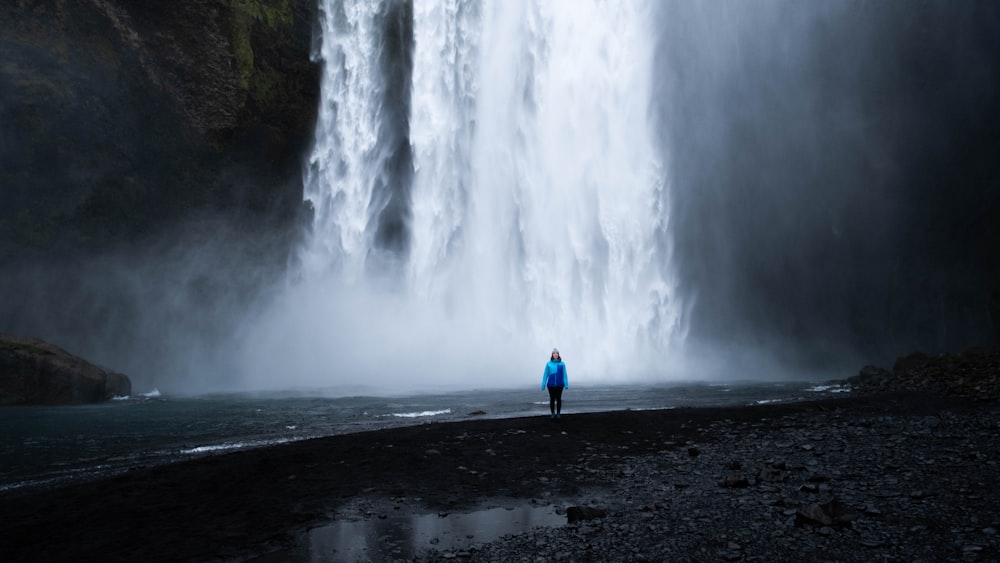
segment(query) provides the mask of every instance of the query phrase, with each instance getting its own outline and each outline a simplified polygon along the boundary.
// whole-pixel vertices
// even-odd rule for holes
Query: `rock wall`
[[[147,236],[190,215],[213,213],[252,219],[249,223],[271,227],[289,224],[301,204],[301,158],[311,138],[319,88],[318,67],[309,60],[316,3],[311,0],[203,0],[191,2],[102,0],[15,0],[0,7],[0,262],[45,253],[97,248]]]
[[[302,165],[313,136],[319,93],[319,65],[311,60],[316,0],[13,0],[0,3],[0,331],[38,337],[72,350],[90,360],[132,374],[136,384],[148,389],[165,381],[200,380],[194,373],[222,352],[220,343],[234,334],[262,293],[281,277],[309,214],[302,201]]]

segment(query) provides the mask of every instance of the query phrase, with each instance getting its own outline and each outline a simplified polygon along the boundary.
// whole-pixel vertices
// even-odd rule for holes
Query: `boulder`
[[[719,486],[726,488],[742,488],[749,487],[750,483],[746,474],[741,471],[728,471],[723,475],[719,481]]]
[[[567,521],[570,523],[606,518],[607,514],[606,510],[594,507],[582,506],[571,506],[566,509]]]
[[[97,403],[119,396],[128,396],[131,392],[131,382],[127,376],[101,368],[46,342],[37,339],[0,334],[0,405],[63,405]]]
[[[809,526],[818,527],[822,526],[850,527],[857,518],[857,513],[849,508],[838,499],[834,497],[823,503],[813,503],[803,507],[796,513],[795,526],[800,527]]]

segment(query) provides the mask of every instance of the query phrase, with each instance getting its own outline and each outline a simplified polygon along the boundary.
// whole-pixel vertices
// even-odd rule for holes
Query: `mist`
[[[388,2],[323,2],[314,58],[325,67],[317,127],[310,150],[303,154],[302,197],[309,216],[288,228],[207,212],[99,250],[7,263],[0,279],[2,330],[41,337],[133,378],[135,389],[184,393],[235,390],[413,393],[433,390],[535,386],[551,347],[560,347],[573,384],[720,379],[811,379],[852,376],[863,364],[886,365],[908,350],[951,351],[993,342],[988,303],[997,263],[990,229],[997,214],[1000,113],[1000,9],[987,2],[625,2],[611,6],[596,2]]]
[[[3,325],[13,332],[42,338],[107,368],[128,374],[136,392],[146,393],[158,388],[165,392],[187,394],[243,387],[243,378],[235,369],[234,352],[244,323],[269,299],[274,286],[284,279],[286,263],[274,261],[285,252],[286,239],[260,233],[217,216],[193,218],[155,237],[95,252],[81,252],[78,256],[62,255],[58,260],[14,262],[0,279],[0,293],[4,294]]]
[[[749,3],[660,3],[655,94],[660,135],[667,150],[674,188],[670,193],[679,280],[691,309],[690,340],[737,364],[742,358],[765,356],[790,370],[825,369],[849,373],[863,362],[889,366],[895,357],[916,349],[934,353],[993,343],[987,304],[996,255],[987,242],[999,192],[996,156],[1000,83],[996,5],[986,2],[824,2],[807,5],[779,0]]]
[[[667,214],[658,198],[666,186],[647,116],[652,49],[644,1],[605,8],[596,3],[568,4],[451,2],[438,4],[325,2],[322,6],[324,81],[316,141],[304,175],[306,196],[316,214],[301,255],[301,276],[287,291],[273,315],[289,339],[313,345],[324,366],[344,361],[348,373],[364,373],[394,385],[521,386],[534,379],[554,345],[577,360],[573,372],[578,381],[626,381],[665,372],[652,355],[666,353],[681,339],[680,303],[670,278],[668,237],[660,237]]]

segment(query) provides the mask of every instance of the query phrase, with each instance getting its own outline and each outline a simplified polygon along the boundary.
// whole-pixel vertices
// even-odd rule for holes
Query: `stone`
[[[741,471],[730,471],[725,474],[722,477],[719,481],[719,486],[726,488],[741,488],[748,487],[750,484],[746,475]]]
[[[771,467],[773,468],[764,468],[758,471],[757,476],[758,482],[785,483],[789,477],[789,472],[782,469]],[[781,467],[785,467],[783,463]]]
[[[567,521],[571,523],[605,518],[607,514],[605,510],[599,508],[583,506],[571,506],[566,509]]]
[[[97,366],[49,343],[37,339],[0,334],[0,405],[64,405],[98,403],[109,400],[117,396],[129,396],[131,392],[131,382],[127,376]]]
[[[796,527],[810,526],[819,527],[830,527],[834,526],[843,527],[850,526],[858,516],[835,497],[823,503],[812,503],[802,508],[796,513],[795,522]]]

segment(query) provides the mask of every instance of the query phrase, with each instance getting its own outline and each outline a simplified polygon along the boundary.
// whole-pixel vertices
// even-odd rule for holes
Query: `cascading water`
[[[667,173],[651,129],[650,98],[653,43],[649,2],[466,0],[415,1],[322,0],[321,4],[323,85],[316,141],[305,177],[306,197],[315,207],[314,225],[302,256],[302,273],[281,306],[287,323],[256,342],[279,340],[316,363],[302,383],[344,382],[339,373],[398,373],[382,383],[406,381],[487,386],[535,379],[552,346],[561,348],[576,380],[621,380],[664,371],[666,358],[684,338],[683,314],[671,263]]]

